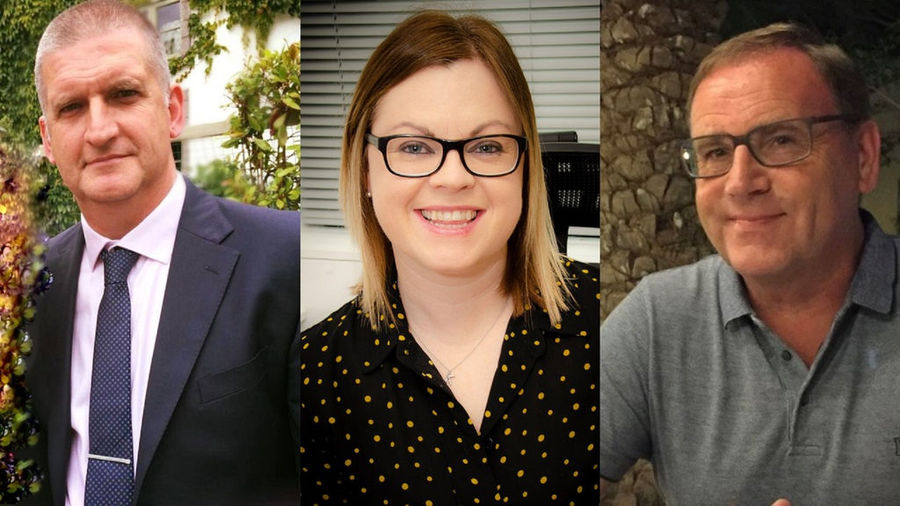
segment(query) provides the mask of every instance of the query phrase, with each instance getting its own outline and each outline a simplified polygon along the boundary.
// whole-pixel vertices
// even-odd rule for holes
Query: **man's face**
[[[788,280],[814,269],[827,274],[828,269],[856,253],[859,226],[858,197],[875,186],[878,175],[878,131],[873,122],[867,122],[858,127],[838,121],[812,125],[812,154],[791,166],[771,168],[760,166],[744,145],[735,149],[733,166],[725,176],[696,180],[696,203],[701,224],[714,246],[727,262],[747,280]],[[827,86],[810,59],[798,50],[782,49],[773,52],[750,56],[736,63],[716,69],[697,88],[691,111],[691,137],[723,133],[739,136],[760,125],[787,119],[837,114],[841,112]]]
[[[149,213],[168,191],[175,175],[169,140],[179,134],[183,123],[181,90],[176,85],[170,90],[162,90],[148,63],[149,50],[144,38],[136,28],[120,28],[95,37],[91,37],[48,54],[40,70],[45,82],[45,110],[40,122],[45,154],[58,167],[63,180],[84,212],[127,208]]]

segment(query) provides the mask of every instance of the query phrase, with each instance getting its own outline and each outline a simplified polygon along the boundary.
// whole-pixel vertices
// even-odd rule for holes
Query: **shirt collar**
[[[94,230],[82,214],[81,219],[85,243],[84,255],[93,260],[92,269],[96,268],[99,263],[99,255],[102,250],[118,246],[135,252],[154,261],[166,264],[170,262],[179,220],[185,197],[186,185],[181,175],[177,175],[171,188],[164,198],[151,213],[134,228],[119,240],[113,240],[105,237]]]
[[[874,217],[867,211],[860,209],[860,215],[864,228],[864,242],[858,265],[849,289],[848,302],[882,313],[888,313],[893,305],[894,299],[894,284],[897,273],[895,245],[892,239],[883,232]],[[722,259],[718,271],[718,289],[720,294],[721,314],[723,322],[727,323],[742,316],[753,313],[743,282],[738,273]]]
[[[864,209],[860,212],[865,231],[865,240],[859,263],[850,288],[850,301],[856,304],[881,313],[888,313],[893,306],[895,293],[894,288],[897,272],[896,254],[894,241],[882,231],[874,217]]]

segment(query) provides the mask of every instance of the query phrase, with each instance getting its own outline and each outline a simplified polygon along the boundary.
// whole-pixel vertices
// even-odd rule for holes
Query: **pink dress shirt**
[[[133,455],[134,469],[137,463],[144,403],[156,337],[176,234],[185,196],[185,182],[179,174],[165,198],[143,221],[119,240],[112,240],[99,235],[82,216],[85,245],[80,268],[74,323],[71,364],[71,420],[72,440],[67,477],[67,506],[83,506],[87,466],[89,411],[93,350],[98,309],[104,287],[104,268],[99,256],[102,250],[118,246],[137,252],[141,255],[127,278],[131,300],[131,329],[132,339],[131,356]]]

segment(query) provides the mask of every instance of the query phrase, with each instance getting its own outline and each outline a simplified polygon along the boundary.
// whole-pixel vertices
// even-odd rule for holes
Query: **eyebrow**
[[[404,121],[394,125],[387,130],[392,131],[404,128],[409,128],[425,136],[433,137],[437,137],[433,131],[427,127],[408,121]],[[468,137],[473,137],[477,136],[489,127],[496,126],[501,126],[511,131],[511,132],[517,130],[501,120],[490,120],[480,124],[471,130]]]

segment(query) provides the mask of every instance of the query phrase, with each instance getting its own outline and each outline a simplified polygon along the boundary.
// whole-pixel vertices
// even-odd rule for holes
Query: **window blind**
[[[599,143],[600,89],[600,41],[599,28],[600,8],[598,0],[536,0],[415,2],[405,1],[352,2],[340,1],[303,1],[301,15],[301,203],[303,220],[305,225],[343,226],[338,200],[338,179],[341,139],[345,117],[358,77],[373,50],[395,26],[413,12],[428,8],[445,10],[454,15],[469,13],[481,15],[497,24],[512,46],[529,83],[536,111],[539,132],[576,130],[580,142]]]

